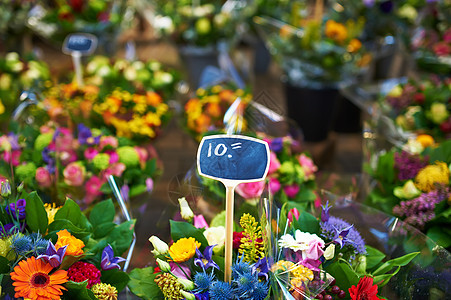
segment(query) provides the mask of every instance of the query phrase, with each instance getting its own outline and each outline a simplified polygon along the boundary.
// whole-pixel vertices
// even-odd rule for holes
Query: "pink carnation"
[[[283,189],[286,195],[290,198],[294,198],[297,194],[299,191],[300,187],[296,184],[292,184],[292,185],[285,186]]]
[[[63,172],[64,178],[64,182],[70,186],[80,186],[83,184],[85,175],[85,167],[76,162],[72,162],[65,168]]]
[[[117,153],[115,153],[117,152],[113,150],[104,151],[109,155],[110,158],[109,161],[110,164],[114,164],[118,162],[119,161],[119,157]]]
[[[277,157],[277,156],[272,150],[270,153],[270,163],[269,167],[268,174],[269,175],[275,172],[280,168],[281,164]]]
[[[310,180],[313,179],[314,179],[314,173],[317,172],[318,168],[317,167],[314,163],[313,160],[304,154],[301,154],[298,158],[300,165],[301,165],[305,175],[305,178]]]
[[[84,151],[84,155],[87,160],[92,160],[99,152],[94,148],[88,148]]]
[[[40,167],[36,169],[36,171],[35,178],[39,185],[46,188],[47,187],[51,186],[52,182],[50,173],[49,172],[46,168],[42,167]]]
[[[109,168],[104,171],[104,177],[105,179],[112,175],[120,177],[124,171],[125,171],[126,167],[123,163],[116,163],[112,165]]]
[[[262,193],[265,185],[265,181],[257,181],[259,182],[243,183],[239,184],[236,188],[236,192],[244,198],[247,199],[251,199],[259,197]]]

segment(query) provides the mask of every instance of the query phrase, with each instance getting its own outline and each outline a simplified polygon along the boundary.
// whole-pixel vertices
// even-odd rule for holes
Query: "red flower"
[[[243,232],[233,232],[233,249],[239,249],[240,243],[241,245],[241,240],[243,236]]]
[[[352,300],[381,300],[381,299],[377,297],[377,293],[378,287],[377,285],[373,285],[373,278],[365,276],[359,280],[357,287],[355,285],[348,289]]]
[[[87,288],[90,289],[94,284],[101,283],[100,278],[102,273],[92,264],[79,261],[71,266],[67,271],[68,276],[70,281],[78,282],[82,282],[88,280]]]
[[[450,54],[451,52],[451,46],[447,45],[447,43],[443,42],[439,42],[434,45],[433,48],[434,51],[437,56],[445,56]]]

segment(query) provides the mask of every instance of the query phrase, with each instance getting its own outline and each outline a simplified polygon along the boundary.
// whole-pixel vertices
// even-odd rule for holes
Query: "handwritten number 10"
[[[223,156],[227,151],[227,147],[223,144],[221,143],[216,146],[214,152],[215,156]],[[210,142],[208,150],[208,153],[207,157],[211,157],[212,153],[212,146]]]

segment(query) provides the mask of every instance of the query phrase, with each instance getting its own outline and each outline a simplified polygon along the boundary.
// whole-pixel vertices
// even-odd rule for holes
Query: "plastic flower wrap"
[[[58,203],[64,203],[66,196],[76,200],[84,207],[111,194],[111,191],[107,184],[107,180],[110,175],[120,178],[124,198],[132,197],[152,190],[153,184],[161,169],[155,149],[150,146],[137,146],[125,138],[119,138],[103,133],[99,130],[89,128],[80,123],[75,130],[64,127],[53,126],[51,123],[40,127],[38,132],[25,133],[18,136],[13,134],[1,136],[1,145],[3,165],[1,171],[8,175],[11,169],[17,182],[23,182],[26,190],[36,190],[51,201]]]
[[[263,36],[291,83],[306,86],[329,86],[336,87],[339,83],[346,82],[353,79],[371,59],[370,55],[366,53],[359,38],[363,23],[350,20],[345,23],[341,23],[327,18],[322,22],[315,20],[309,20],[299,17],[281,21],[268,17],[256,17],[254,20]]]
[[[244,117],[246,108],[252,99],[252,94],[245,90],[240,89],[236,89],[229,87],[217,85],[205,89],[201,88],[196,91],[196,95],[187,101],[184,107],[184,122],[188,131],[196,140],[200,141],[205,133],[217,131],[224,131],[226,126],[224,120],[226,113],[231,107],[235,103],[239,106],[233,108],[235,112],[233,115],[240,119],[235,122],[238,128],[236,130],[244,132],[248,129],[248,123]],[[234,102],[239,98],[239,102]]]
[[[300,211],[292,205],[286,204],[280,209],[274,208],[266,198],[263,202],[263,214],[268,221],[265,227],[269,243],[268,256],[271,266],[272,290],[276,298],[293,299],[360,299],[365,295],[371,299],[380,299],[375,296],[382,293],[380,288],[399,272],[401,266],[408,264],[419,252],[414,252],[391,260],[383,261],[386,256],[376,249],[367,245],[361,233],[360,228],[330,213],[330,207],[328,203],[323,208],[319,218],[306,211]]]
[[[167,37],[178,45],[198,46],[202,47],[215,45],[219,41],[224,39],[229,40],[237,36],[238,26],[244,17],[252,13],[255,8],[252,4],[253,1],[239,1],[235,2],[231,1],[213,0],[206,1],[176,0],[167,1],[155,0],[154,2],[155,16],[153,17],[152,24],[159,34]]]
[[[21,104],[19,98],[22,91],[32,88],[39,90],[44,90],[48,84],[50,79],[50,72],[48,67],[45,63],[29,58],[20,57],[16,52],[10,52],[0,59],[0,122],[4,122],[9,121],[15,108]]]
[[[393,147],[390,151],[380,153],[372,158],[371,163],[365,167],[372,180],[372,188],[365,202],[387,213],[398,217],[414,227],[420,230],[437,243],[446,248],[451,247],[451,238],[449,232],[442,229],[448,227],[450,223],[448,216],[450,193],[450,174],[449,167],[451,160],[449,154],[451,142],[447,141],[437,145],[433,144],[433,140],[430,136],[420,135],[416,140],[412,140],[402,148]]]
[[[1,217],[0,260],[2,276],[2,297],[11,299],[15,298],[38,299],[44,298],[53,299],[117,299],[118,293],[126,286],[129,279],[128,275],[122,271],[119,263],[126,260],[119,256],[127,251],[133,239],[134,220],[118,224],[112,223],[115,216],[114,206],[111,200],[101,202],[94,206],[89,214],[83,214],[77,204],[70,199],[61,207],[43,203],[36,192],[27,193],[22,190],[11,189],[8,182],[4,181],[1,185],[1,206],[4,213]]]
[[[264,247],[261,224],[253,215],[247,213],[242,214],[235,226],[234,239],[234,249],[231,282],[224,282],[224,267],[225,219],[224,213],[220,213],[208,223],[202,215],[195,215],[184,198],[179,199],[183,221],[170,220],[170,229],[172,241],[169,245],[156,236],[149,237],[153,247],[152,252],[159,267],[151,267],[144,269],[136,269],[131,272],[130,290],[137,296],[143,299],[246,299],[264,300],[269,295],[269,283],[267,259],[264,254]]]
[[[396,125],[408,132],[413,132],[419,134],[429,134],[439,141],[449,138],[451,133],[451,107],[448,100],[451,96],[451,82],[450,78],[440,79],[436,77],[432,77],[431,79],[418,81],[410,80],[406,83],[396,85],[387,95],[382,96],[380,101],[382,112],[394,120]]]

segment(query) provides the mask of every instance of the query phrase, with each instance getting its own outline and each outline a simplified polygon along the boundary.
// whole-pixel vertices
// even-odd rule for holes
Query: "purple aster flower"
[[[196,252],[197,258],[194,259],[194,264],[199,267],[200,267],[204,270],[208,269],[210,266],[219,270],[219,266],[212,260],[213,247],[217,246],[215,245],[211,245],[213,246],[207,246],[204,251],[203,254],[196,248]]]
[[[63,260],[68,245],[62,247],[57,250],[51,241],[49,241],[46,252],[46,254],[40,255],[36,258],[38,259],[42,259],[46,262],[50,264],[53,268],[56,268],[60,266]]]
[[[104,249],[102,253],[101,262],[101,266],[102,270],[109,270],[117,268],[117,269],[121,269],[119,265],[119,263],[124,261],[127,260],[121,257],[115,257],[114,254],[112,247],[108,244]]]
[[[85,145],[83,144],[91,145],[95,145],[99,144],[100,140],[100,136],[94,137],[92,135],[92,131],[87,127],[83,124],[79,123],[81,124],[78,124],[78,140],[80,144]]]
[[[329,203],[328,200],[325,206],[320,206],[322,207],[321,216],[321,222],[327,222],[329,220],[330,214],[329,216],[329,211],[332,206],[329,206]]]
[[[398,171],[398,179],[402,181],[404,180],[413,179],[421,169],[428,165],[428,157],[422,157],[418,155],[414,155],[404,151],[397,153],[399,152],[394,153],[394,166]]]
[[[20,199],[16,202],[18,203],[11,203],[6,207],[6,211],[14,218],[18,218],[18,220],[22,220],[25,219],[26,215],[25,210],[26,204],[26,200],[24,199]]]
[[[383,13],[390,13],[393,9],[393,2],[390,0],[388,1],[384,1],[379,5],[380,9]]]
[[[365,254],[366,252],[364,239],[363,239],[358,231],[350,224],[343,220],[334,216],[330,216],[328,222],[320,222],[321,231],[321,235],[325,238],[333,241],[338,238],[336,242],[340,243],[339,240],[343,241],[342,242],[342,246],[344,247],[348,246],[354,250],[356,254]],[[342,239],[340,238],[340,234],[344,238]]]
[[[283,147],[283,138],[274,138],[271,142],[269,146],[272,151],[276,152],[276,153],[281,151]]]
[[[407,217],[404,221],[412,225],[421,229],[423,228],[425,224],[435,218],[435,211],[434,211],[436,204],[448,199],[449,194],[449,190],[441,191],[435,190],[430,192],[421,194],[420,196],[414,199],[403,201],[398,205],[393,208],[393,213],[401,217]]]
[[[269,265],[268,264],[266,257],[263,258],[258,260],[252,267],[252,271],[255,272],[255,270],[258,274],[258,277],[265,277],[266,280],[268,280]]]

